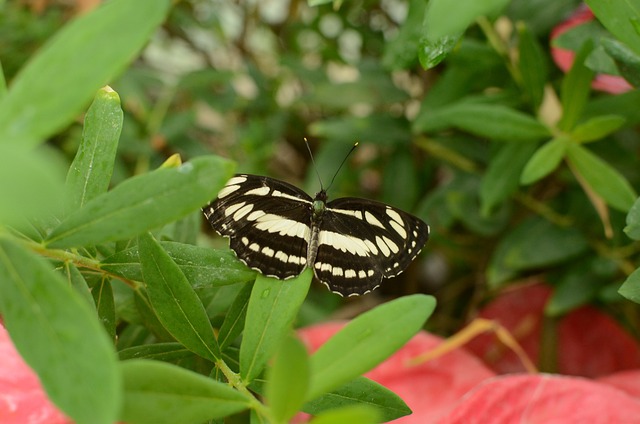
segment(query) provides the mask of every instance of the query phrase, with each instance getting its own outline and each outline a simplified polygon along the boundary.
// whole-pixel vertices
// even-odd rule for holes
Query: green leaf
[[[254,285],[254,283],[250,282],[245,284],[237,295],[225,316],[225,318],[220,328],[218,339],[220,345],[220,349],[223,350],[233,342],[241,333],[244,328],[249,299]]]
[[[330,410],[319,415],[309,422],[311,424],[350,424],[354,423],[363,424],[375,424],[380,422],[380,418],[379,415],[375,409],[364,405],[354,405],[341,408]]]
[[[204,307],[184,275],[177,265],[150,234],[144,234],[138,237],[139,254],[145,283],[150,300],[157,317],[176,340],[195,353],[207,359],[214,361],[222,356]]]
[[[627,278],[618,291],[620,295],[640,305],[640,267],[630,274]]]
[[[44,141],[47,137],[71,122],[85,107],[97,90],[115,77],[133,60],[168,13],[170,2],[166,0],[112,0],[89,13],[80,15],[61,30],[33,57],[15,78],[7,93],[0,102],[0,143],[27,143],[31,145]]]
[[[545,304],[544,312],[546,317],[559,317],[571,311],[596,299],[597,294],[602,287],[602,278],[595,272],[594,268],[598,262],[597,258],[596,260],[585,260],[579,261],[568,269],[554,284],[553,294]]]
[[[313,273],[310,269],[306,269],[299,277],[284,281],[259,275],[256,279],[249,302],[245,323],[243,338],[240,350],[240,373],[245,381],[250,382],[260,374],[278,346],[291,329],[294,320],[306,296],[312,279]]]
[[[538,111],[543,99],[545,86],[548,78],[548,65],[546,57],[542,48],[538,42],[535,36],[524,23],[518,23],[517,26],[519,38],[519,43],[518,68],[522,77],[522,86],[531,104],[534,111]]]
[[[307,400],[311,400],[342,385],[373,368],[387,358],[418,332],[435,307],[435,301],[433,297],[422,295],[411,295],[388,302],[362,314],[350,322],[323,345],[311,356],[311,386]]]
[[[288,422],[296,413],[304,403],[309,384],[309,360],[305,346],[295,336],[284,337],[271,365],[266,371],[267,379],[265,389],[265,396],[276,422]]]
[[[575,169],[594,191],[604,199],[607,204],[614,208],[626,213],[632,206],[637,197],[637,195],[629,183],[617,170],[582,146],[574,144],[570,144],[567,153],[567,158]]]
[[[121,128],[122,130],[123,115],[118,94],[108,86],[99,90],[85,117],[82,138],[79,148],[67,174],[65,207],[67,212],[73,211],[83,206],[86,202],[107,191],[112,174]]]
[[[531,184],[543,178],[552,172],[557,168],[564,157],[567,149],[567,145],[572,141],[565,137],[559,136],[546,143],[535,151],[535,153],[530,158],[520,176],[520,183],[524,185]]]
[[[160,361],[168,362],[193,356],[195,355],[180,343],[171,342],[169,343],[160,343],[141,345],[123,349],[118,352],[120,360],[137,359],[150,359]]]
[[[163,241],[159,243],[180,268],[195,289],[213,286],[228,285],[250,281],[255,279],[256,272],[250,269],[240,261],[231,250],[220,250],[180,243]],[[130,280],[137,281],[142,281],[142,273],[138,256],[138,247],[134,246],[130,248],[116,253],[101,262],[101,269]]]
[[[637,198],[626,217],[626,225],[624,231],[629,238],[636,240],[640,240],[640,198]]]
[[[214,156],[196,158],[176,168],[161,168],[147,174],[136,176],[125,181],[112,190],[97,197],[87,203],[80,209],[68,216],[49,236],[47,243],[49,247],[64,248],[86,246],[111,241],[127,239],[185,216],[214,198],[217,192],[232,175],[234,166],[230,161]]]
[[[416,63],[416,59],[418,55],[419,41],[423,33],[423,21],[426,8],[427,2],[423,0],[409,0],[407,15],[405,20],[399,28],[398,34],[392,39],[384,44],[384,53],[382,58],[382,62],[385,68],[392,70],[406,69]]]
[[[433,110],[431,114],[424,115],[414,123],[417,131],[430,132],[445,129],[453,126],[469,132],[476,135],[498,141],[517,142],[539,141],[549,137],[550,133],[548,129],[533,117],[501,105],[483,104],[462,101],[452,105]]]
[[[626,121],[624,117],[617,115],[603,115],[592,118],[585,122],[577,125],[571,133],[572,139],[578,142],[587,142],[599,140],[619,129]]]
[[[358,377],[353,380],[305,404],[302,409],[303,411],[313,415],[317,415],[323,411],[340,407],[352,405],[366,405],[376,409],[379,414],[381,422],[387,422],[411,414],[411,410],[399,396],[385,387],[375,382],[364,377]]]
[[[494,289],[515,276],[521,271],[554,265],[563,262],[580,254],[588,248],[587,242],[583,235],[576,227],[559,227],[541,218],[535,217],[524,221],[517,227],[504,236],[493,254],[487,270],[487,279],[490,288]]]
[[[226,384],[212,380],[201,375],[170,364],[147,360],[129,360],[120,363],[124,379],[125,400],[120,420],[132,424],[177,424],[200,423],[210,419],[221,418],[248,409],[249,399]]]
[[[450,1],[446,0],[429,0],[424,22],[425,35],[429,40],[434,41],[444,37],[464,32],[468,26],[481,16],[493,15],[499,12],[509,3],[508,0],[458,0],[455,5],[455,10],[452,10],[452,5]]]
[[[78,293],[92,310],[96,311],[96,305],[93,298],[92,293],[88,286],[87,282],[77,267],[70,262],[66,262],[63,264],[65,276],[69,285]]]
[[[587,102],[590,92],[590,86],[594,76],[594,72],[586,66],[584,62],[593,49],[593,42],[587,41],[576,55],[572,66],[570,70],[565,76],[562,82],[561,99],[563,113],[558,125],[561,130],[568,131],[572,130],[578,121]]]
[[[614,1],[586,0],[587,4],[601,23],[613,34],[619,39],[636,52],[640,56],[640,37],[639,33],[640,29],[640,6],[636,0],[622,1]]]
[[[618,71],[629,83],[635,87],[640,86],[640,56],[625,45],[619,41],[605,38],[600,40],[606,52],[614,61]]]
[[[107,278],[102,278],[99,283],[94,286],[92,290],[92,294],[94,299],[98,315],[111,339],[115,341],[116,339],[116,320],[115,303],[111,283]]]
[[[25,219],[32,219],[57,208],[64,193],[64,168],[55,159],[55,155],[45,149],[39,150],[28,149],[22,146],[4,144],[0,142],[0,157],[2,161],[0,168],[0,181],[4,182],[0,186],[0,223],[14,225],[22,225]]]
[[[120,389],[121,381],[115,351],[101,324],[95,317],[95,312],[64,280],[46,261],[10,240],[0,238],[0,307],[5,325],[19,353],[37,374],[51,400],[77,423],[99,423],[110,424],[116,421],[122,399]]]
[[[518,178],[526,164],[536,148],[536,144],[532,143],[505,143],[500,149],[493,159],[489,163],[488,167],[482,179],[480,187],[481,211],[484,216],[488,216],[493,209],[513,194],[518,188]]]

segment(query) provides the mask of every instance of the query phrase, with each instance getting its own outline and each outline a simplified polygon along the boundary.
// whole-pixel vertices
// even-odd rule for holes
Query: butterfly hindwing
[[[428,238],[429,228],[423,221],[407,213],[378,202],[356,198],[340,198],[328,203],[323,218],[318,240],[318,252],[314,265],[315,276],[333,291],[346,295],[364,294],[378,287],[383,279],[396,276],[401,273],[420,252]]]
[[[220,234],[230,238],[230,246],[239,258],[251,268],[255,269],[266,275],[284,279],[299,275],[305,267],[310,227],[312,199],[303,191],[290,184],[270,178],[251,175],[239,174],[230,179],[220,192],[215,200],[203,208],[203,212],[213,228]]]

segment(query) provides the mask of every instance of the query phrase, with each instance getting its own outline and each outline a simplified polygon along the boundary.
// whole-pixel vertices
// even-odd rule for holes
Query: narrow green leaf
[[[190,350],[207,359],[214,361],[222,356],[204,307],[184,275],[177,265],[150,234],[144,234],[138,237],[139,254],[143,275],[149,298],[158,318],[173,337]]]
[[[610,1],[586,0],[587,4],[599,20],[610,32],[640,55],[640,36],[639,32],[640,12],[640,6],[636,0],[622,1]]]
[[[501,105],[472,103],[463,101],[449,106],[443,107],[424,117],[416,125],[416,130],[427,132],[441,130],[450,127],[456,127],[476,135],[498,141],[517,142],[539,141],[551,136],[547,127],[534,118],[528,115]]]
[[[116,321],[115,302],[111,282],[106,278],[102,278],[99,283],[93,287],[92,292],[98,314],[98,315],[111,339],[115,341],[116,339]]]
[[[120,420],[130,424],[178,424],[199,423],[212,419],[221,418],[247,409],[250,400],[226,384],[212,380],[201,375],[167,363],[145,360],[129,360],[120,363],[124,379],[125,400]]]
[[[391,421],[404,416],[411,414],[411,410],[399,396],[385,387],[375,382],[364,377],[358,377],[344,385],[313,400],[304,405],[302,409],[303,411],[313,415],[317,415],[323,411],[340,407],[352,405],[366,405],[376,409],[379,414],[381,422]]]
[[[522,77],[522,86],[531,103],[533,110],[537,111],[541,105],[544,93],[544,89],[548,78],[548,65],[545,54],[539,43],[534,35],[524,23],[517,24],[519,39],[519,55],[518,68]]]
[[[158,361],[169,362],[185,358],[195,356],[192,352],[185,348],[182,344],[174,342],[169,342],[167,343],[160,343],[140,345],[127,348],[120,350],[118,353],[120,360],[139,359],[149,359]]]
[[[640,198],[637,198],[626,217],[626,225],[624,231],[629,238],[636,240],[640,240]]]
[[[137,313],[135,321],[143,325],[146,329],[152,333],[156,340],[160,342],[172,342],[176,340],[167,329],[163,326],[154,310],[145,287],[139,286],[135,288],[133,295],[133,299],[135,307],[135,312]]]
[[[0,157],[2,161],[0,168],[0,187],[0,223],[25,227],[24,221],[40,216],[57,208],[64,193],[64,168],[54,160],[55,156],[45,150],[38,150],[28,149],[22,146],[4,144],[0,142]]]
[[[596,193],[604,199],[607,204],[614,208],[626,213],[633,205],[637,197],[637,195],[629,183],[617,170],[582,146],[575,144],[570,144],[567,153],[567,157],[575,169]]]
[[[640,86],[640,54],[635,52],[620,41],[606,38],[601,38],[601,43],[605,49],[606,53],[614,60],[618,71],[629,83],[635,87]]]
[[[31,145],[44,141],[47,137],[72,121],[85,107],[97,90],[121,72],[133,59],[147,42],[154,31],[164,19],[170,7],[169,0],[112,0],[91,12],[81,15],[63,28],[34,56],[15,78],[9,90],[0,103],[0,143],[18,143],[25,142]]]
[[[572,130],[580,117],[589,97],[591,82],[595,73],[584,64],[587,57],[593,49],[593,45],[591,41],[587,41],[576,55],[571,69],[565,76],[562,83],[561,100],[563,113],[558,125],[561,130],[568,131]]]
[[[481,211],[484,216],[488,216],[494,208],[512,195],[518,188],[518,178],[533,153],[536,149],[536,143],[505,143],[489,163],[489,165],[482,179],[480,187]]]
[[[77,423],[110,424],[116,421],[122,398],[120,390],[121,381],[115,351],[101,324],[95,317],[95,313],[58,273],[54,272],[46,261],[10,240],[0,238],[0,307],[5,325],[17,349],[25,360],[37,373],[50,399]]]
[[[595,141],[603,138],[620,128],[626,121],[624,117],[617,115],[603,115],[592,118],[585,122],[577,125],[571,133],[571,137],[576,141],[581,142],[586,142]]]
[[[105,87],[99,90],[85,117],[82,138],[79,148],[67,174],[65,207],[67,212],[73,211],[83,206],[86,202],[107,191],[112,174],[120,134],[122,127],[123,115],[118,94],[109,87]]]
[[[284,337],[278,349],[273,362],[266,372],[267,378],[265,389],[265,395],[273,416],[278,422],[288,422],[299,410],[304,403],[309,384],[309,360],[306,349],[302,342],[293,336]]]
[[[174,242],[159,242],[163,248],[180,268],[194,288],[235,284],[250,281],[255,279],[256,272],[250,269],[240,261],[232,251],[227,249],[223,250],[209,248]],[[107,258],[101,262],[101,268],[114,274],[133,281],[142,281],[142,273],[138,256],[138,247],[136,246],[119,252]]]
[[[90,307],[94,311],[96,310],[96,306],[90,289],[87,282],[81,273],[76,266],[69,262],[64,263],[64,268],[65,276],[69,284],[80,296]]]
[[[572,141],[564,137],[560,136],[551,140],[536,150],[527,163],[520,177],[520,183],[524,185],[531,184],[543,178],[552,172],[557,168],[564,157],[567,149],[567,145]]]
[[[430,0],[428,4],[427,11],[424,22],[425,34],[428,39],[432,41],[448,36],[464,32],[468,26],[472,24],[475,20],[482,16],[492,15],[499,12],[509,3],[508,0],[485,0],[481,1],[473,0],[458,0],[455,5],[455,11],[452,11],[452,6],[450,1],[446,0]]]
[[[620,295],[640,305],[640,267],[630,274],[627,278],[618,291]]]
[[[218,340],[220,345],[220,349],[223,350],[233,342],[241,333],[244,328],[248,304],[254,284],[251,282],[243,285],[242,289],[240,290],[226,315],[218,335]]]
[[[559,227],[541,218],[536,217],[523,221],[520,225],[504,236],[494,252],[487,270],[487,279],[490,288],[494,289],[515,276],[520,271],[554,265],[575,257],[585,251],[588,247],[587,241],[579,230],[573,227]]]
[[[373,408],[363,405],[353,405],[331,410],[320,414],[309,422],[311,424],[350,424],[354,423],[363,424],[375,424],[380,422],[380,418],[378,412]]]
[[[422,295],[411,295],[388,302],[357,317],[337,333],[311,356],[311,386],[307,399],[311,400],[342,385],[376,366],[397,350],[419,331],[435,307],[435,301],[433,297]]]
[[[313,274],[310,269],[306,269],[299,277],[284,281],[259,275],[256,279],[249,302],[240,352],[240,369],[242,377],[245,381],[249,382],[259,376],[266,364],[289,331],[309,289]]]
[[[110,191],[91,200],[80,209],[68,216],[49,236],[48,243],[49,247],[64,248],[91,245],[110,241],[127,239],[185,216],[211,200],[232,174],[234,166],[230,161],[214,156],[198,157],[176,168],[161,168],[147,174],[133,177],[125,181]]]

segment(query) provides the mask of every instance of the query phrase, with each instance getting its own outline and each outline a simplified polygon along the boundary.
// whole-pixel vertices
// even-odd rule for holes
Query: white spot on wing
[[[342,276],[343,274],[343,269],[340,267],[333,267],[332,272],[333,275],[338,276]]]
[[[255,228],[272,233],[277,233],[280,235],[285,236],[298,237],[306,240],[308,239],[310,230],[308,225],[273,214],[264,214],[256,219],[256,223]]]
[[[266,246],[262,248],[262,253],[265,255],[269,257],[273,257],[275,251],[267,246]]]
[[[329,211],[340,214],[350,216],[357,218],[361,220],[363,219],[363,215],[361,211],[357,210],[343,209],[332,208],[328,208]]]
[[[399,247],[391,240],[388,237],[384,236],[382,238],[392,252],[397,254],[399,251]]]
[[[253,251],[258,252],[260,251],[260,247],[257,243],[253,243],[249,245],[249,249]]]
[[[397,222],[402,225],[403,221],[399,213],[394,210],[390,207],[387,207],[386,211],[387,215]]]
[[[358,277],[362,279],[366,278],[367,274],[364,270],[360,270],[358,273]]]
[[[228,217],[232,215],[241,208],[245,206],[246,204],[245,202],[241,202],[236,204],[231,205],[225,209],[224,214]]]
[[[352,269],[349,269],[344,272],[344,276],[347,278],[355,278],[357,275],[356,271]]]
[[[403,239],[407,237],[407,233],[403,226],[399,224],[394,220],[392,220],[389,222],[391,226]]]
[[[248,178],[244,175],[240,175],[233,177],[229,180],[228,180],[226,184],[227,186],[234,185],[238,185],[244,183],[247,179]]]
[[[250,190],[245,193],[245,195],[253,195],[264,196],[268,195],[270,191],[270,187],[265,186],[263,187],[255,188]]]
[[[233,219],[237,221],[241,219],[254,208],[252,204],[247,204],[236,212],[233,216]]]
[[[365,217],[367,222],[373,225],[384,229],[385,228],[383,224],[371,213],[367,211],[365,213]]]
[[[391,252],[390,251],[389,247],[386,244],[383,239],[378,236],[376,236],[376,243],[380,250],[384,256],[389,256]]]
[[[364,257],[369,256],[370,250],[364,240],[359,238],[330,231],[321,230],[319,236],[319,243],[333,247],[334,249]]]
[[[240,186],[238,185],[227,185],[220,190],[218,194],[218,198],[223,198],[234,192],[240,188]]]

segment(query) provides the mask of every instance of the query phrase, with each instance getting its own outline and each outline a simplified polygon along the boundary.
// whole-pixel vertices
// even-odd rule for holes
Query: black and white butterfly
[[[242,262],[265,275],[283,279],[295,277],[307,267],[313,268],[316,277],[332,291],[344,296],[365,294],[378,287],[384,278],[394,277],[402,273],[421,251],[429,236],[429,226],[420,219],[410,214],[382,203],[358,198],[340,198],[327,203],[326,189],[322,189],[313,198],[295,186],[273,178],[239,173],[229,180],[216,199],[203,208],[204,215],[219,234],[230,238],[230,246]]]

